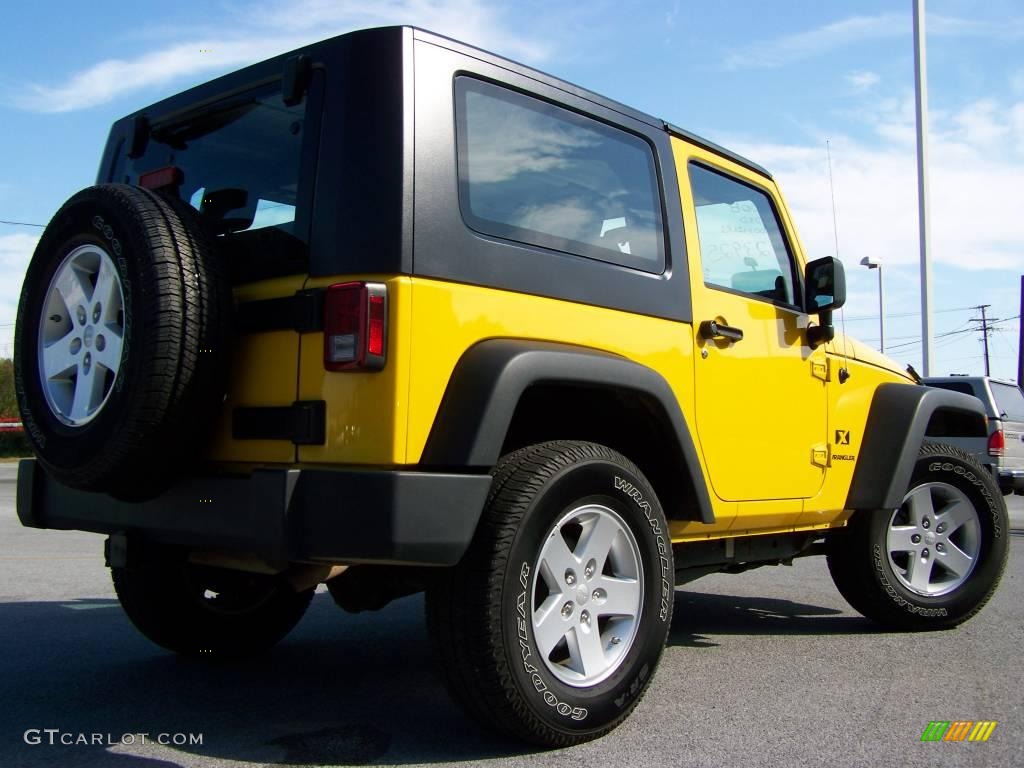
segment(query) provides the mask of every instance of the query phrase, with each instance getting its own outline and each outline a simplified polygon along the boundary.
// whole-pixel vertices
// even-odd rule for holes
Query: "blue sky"
[[[93,182],[107,130],[114,119],[156,99],[253,61],[350,29],[396,23],[412,23],[507,55],[664,118],[751,156],[779,178],[810,257],[835,254],[825,143],[832,145],[840,256],[846,264],[850,295],[845,317],[849,333],[877,345],[877,275],[858,265],[863,255],[881,259],[884,265],[887,353],[920,368],[920,349],[911,0],[672,2],[434,0],[231,2],[181,0],[172,4],[146,4],[145,14],[122,3],[63,2],[7,4],[0,41],[0,219],[44,224],[67,196]],[[1017,0],[929,0],[927,20],[935,318],[936,344],[932,373],[982,373],[980,334],[971,332],[972,305],[991,304],[990,315],[1004,319],[990,337],[993,375],[1015,379],[1020,286],[1024,258],[1024,73],[1024,4]],[[0,224],[0,355],[10,354],[18,289],[39,229]]]

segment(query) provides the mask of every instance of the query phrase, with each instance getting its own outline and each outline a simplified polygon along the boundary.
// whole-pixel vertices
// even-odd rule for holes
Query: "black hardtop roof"
[[[393,26],[358,30],[331,37],[244,67],[178,93],[130,114],[124,119],[131,119],[143,114],[156,123],[173,121],[180,115],[201,108],[205,102],[219,100],[227,93],[244,90],[257,83],[270,82],[278,78],[285,60],[298,54],[314,54],[327,50],[344,40],[370,35],[411,33],[414,39],[441,46],[530,78],[662,130],[691,142],[771,179],[771,174],[761,166],[748,159],[717,144],[658,118],[546,73],[474,46],[420,28],[409,26]]]

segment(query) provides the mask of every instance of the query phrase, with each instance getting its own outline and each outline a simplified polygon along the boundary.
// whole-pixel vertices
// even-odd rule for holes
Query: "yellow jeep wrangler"
[[[155,643],[179,653],[224,656],[264,651],[296,625],[320,582],[346,610],[375,609],[400,596],[425,590],[428,627],[451,694],[482,722],[543,745],[567,745],[608,733],[636,706],[656,668],[672,619],[675,586],[706,574],[744,570],[824,553],[838,589],[858,612],[890,628],[918,630],[952,627],[979,611],[997,585],[1007,557],[1007,515],[991,475],[942,438],[987,434],[983,406],[971,396],[920,386],[915,375],[833,330],[832,312],[844,302],[843,268],[833,257],[807,261],[776,182],[756,164],[670,124],[537,71],[425,31],[403,27],[354,32],[239,70],[143,109],[113,124],[95,185],[72,196],[50,222],[28,269],[18,314],[15,366],[21,415],[37,455],[20,466],[17,510],[24,526],[104,532],[115,591],[132,622]]]

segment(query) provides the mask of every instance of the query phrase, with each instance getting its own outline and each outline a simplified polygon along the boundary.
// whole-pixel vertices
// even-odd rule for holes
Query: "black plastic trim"
[[[19,465],[17,505],[19,519],[26,527],[128,534],[189,546],[224,549],[254,554],[272,562],[385,563],[408,565],[453,565],[461,558],[470,543],[492,482],[489,475],[427,473],[358,469],[327,470],[263,469],[244,475],[190,476],[157,498],[142,502],[128,502],[102,494],[69,489],[52,479],[35,460],[25,459]]]
[[[145,115],[140,114],[135,116],[132,120],[131,125],[131,139],[129,148],[127,153],[129,158],[134,159],[141,157],[144,153],[149,140],[150,130],[149,121]]]
[[[665,447],[675,452],[680,466],[679,480],[687,479],[692,483],[700,521],[714,523],[712,506],[690,431],[672,391],[665,379],[655,371],[632,361],[600,351],[556,343],[507,339],[482,341],[466,351],[453,372],[424,449],[421,465],[442,467],[457,466],[489,468],[497,463],[516,408],[523,393],[534,384],[576,385],[620,390],[648,396],[659,405],[675,437],[675,445]]]
[[[236,330],[243,333],[255,333],[279,330],[291,330],[301,333],[308,333],[322,331],[324,327],[323,313],[325,289],[309,289],[296,292],[293,296],[273,298],[241,303],[236,307],[235,322]]]
[[[289,406],[237,407],[232,414],[232,437],[237,440],[288,440],[297,445],[323,445],[326,441],[326,402],[321,400],[314,401],[298,401]]]
[[[885,383],[878,387],[873,396],[864,432],[864,436],[846,504],[846,509],[858,510],[893,509],[899,507],[907,490],[920,447],[924,441],[929,423],[937,411],[948,411],[977,417],[977,436],[986,436],[984,408],[978,398],[960,393],[913,384]]]
[[[293,106],[300,103],[308,86],[311,69],[311,61],[308,56],[301,54],[287,58],[283,67],[282,82],[282,100],[286,106]]]

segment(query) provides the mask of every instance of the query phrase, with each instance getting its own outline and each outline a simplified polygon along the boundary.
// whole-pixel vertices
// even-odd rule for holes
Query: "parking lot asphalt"
[[[20,526],[14,512],[15,464],[0,464],[0,766],[312,766],[316,765],[659,766],[1007,766],[1024,764],[1024,691],[1020,653],[1024,640],[1024,502],[1012,496],[1011,558],[997,595],[979,616],[954,631],[918,634],[884,632],[851,611],[834,588],[821,558],[805,558],[791,567],[769,567],[734,576],[716,574],[678,590],[670,639],[653,685],[630,719],[609,736],[576,748],[541,753],[483,732],[449,701],[430,663],[420,597],[405,598],[376,613],[348,615],[319,593],[300,626],[268,656],[242,662],[215,664],[175,657],[148,643],[129,623],[118,606],[102,558],[102,537],[85,533],[28,530]],[[933,720],[993,720],[999,722],[987,743],[920,742],[922,731]],[[202,744],[155,744],[163,733],[170,739],[201,735]],[[59,744],[96,734],[102,744]]]

